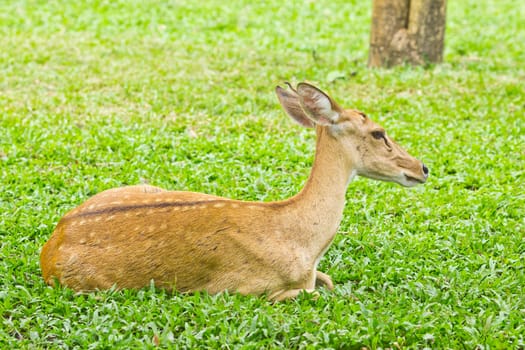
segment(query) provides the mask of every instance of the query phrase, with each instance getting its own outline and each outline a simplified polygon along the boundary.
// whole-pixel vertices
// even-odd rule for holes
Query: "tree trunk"
[[[370,38],[369,67],[386,67],[406,63],[418,65],[426,63],[438,63],[442,61],[443,55],[446,12],[446,0],[374,0],[373,5],[371,37]]]

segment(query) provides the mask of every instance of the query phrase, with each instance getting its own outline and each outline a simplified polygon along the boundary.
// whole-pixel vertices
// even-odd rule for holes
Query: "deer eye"
[[[375,130],[374,132],[373,130],[371,134],[374,139],[383,139],[385,138],[385,134],[384,131],[379,130]]]

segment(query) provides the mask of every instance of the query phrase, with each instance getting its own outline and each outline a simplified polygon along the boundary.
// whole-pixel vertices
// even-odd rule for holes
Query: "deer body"
[[[280,300],[293,297],[302,291],[314,291],[316,284],[333,288],[330,277],[317,271],[317,265],[334,238],[343,213],[347,185],[355,175],[393,181],[408,186],[425,181],[428,173],[425,167],[389,140],[391,157],[397,165],[389,167],[404,169],[393,174],[377,159],[368,162],[361,154],[365,148],[371,153],[368,146],[356,144],[354,135],[346,135],[346,126],[351,130],[363,123],[377,126],[358,111],[343,110],[323,92],[308,84],[301,83],[297,90],[287,91],[278,87],[277,94],[284,108],[291,117],[304,126],[316,128],[317,136],[316,156],[311,174],[303,190],[294,197],[278,202],[248,202],[191,192],[167,191],[151,186],[132,186],[108,190],[96,195],[68,213],[61,219],[51,237],[42,249],[41,263],[44,279],[51,285],[55,280],[77,291],[86,291],[112,288],[139,288],[147,286],[153,281],[157,287],[187,292],[202,290],[212,293],[228,290],[245,294],[268,294],[271,299]]]

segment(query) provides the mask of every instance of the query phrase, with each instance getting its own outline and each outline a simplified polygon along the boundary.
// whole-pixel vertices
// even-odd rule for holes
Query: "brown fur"
[[[87,291],[112,288],[143,288],[153,281],[157,287],[186,292],[205,290],[211,293],[227,290],[244,294],[268,294],[271,299],[278,300],[294,297],[302,290],[312,292],[317,284],[332,289],[333,285],[329,276],[317,271],[317,264],[332,242],[342,217],[347,184],[355,174],[399,183],[406,186],[426,181],[422,163],[410,156],[390,139],[384,142],[369,137],[370,131],[380,128],[358,111],[341,109],[330,97],[311,85],[303,83],[290,92],[277,87],[277,94],[285,110],[304,127],[316,126],[317,138],[316,157],[310,177],[302,191],[294,197],[283,201],[266,203],[241,201],[192,192],[167,191],[151,186],[133,186],[108,190],[96,195],[68,213],[61,219],[48,242],[43,247],[40,260],[43,276],[47,284],[58,282],[77,291]]]

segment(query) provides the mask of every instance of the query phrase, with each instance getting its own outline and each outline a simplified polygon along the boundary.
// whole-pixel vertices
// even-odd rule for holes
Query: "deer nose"
[[[424,163],[423,165],[422,163],[422,169],[425,176],[426,177],[428,177],[429,170]]]

